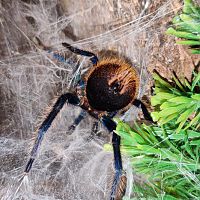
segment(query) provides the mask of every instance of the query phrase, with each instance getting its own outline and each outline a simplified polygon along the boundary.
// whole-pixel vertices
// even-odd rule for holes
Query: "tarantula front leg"
[[[114,160],[115,174],[111,189],[110,200],[115,200],[122,199],[123,195],[124,196],[126,188],[127,179],[123,170],[122,163],[121,155],[120,150],[120,136],[119,136],[112,131],[116,129],[116,124],[112,119],[107,116],[103,115],[105,116],[102,116],[101,120],[104,125],[109,131],[110,132],[112,132],[112,142],[114,154]]]
[[[97,56],[93,53],[83,50],[76,48],[67,43],[63,43],[61,44],[72,52],[79,55],[90,57],[90,61],[94,64],[92,65],[96,65],[98,61],[98,60]]]
[[[66,102],[67,102],[74,105],[79,105],[80,102],[78,98],[75,94],[69,93],[67,93],[60,96],[54,105],[50,113],[39,128],[38,130],[38,134],[31,152],[29,160],[25,168],[24,172],[27,173],[29,172],[35,159],[36,158],[39,147],[40,146],[43,139],[44,135],[47,131],[51,125],[53,121]]]
[[[85,118],[86,114],[86,111],[84,110],[82,110],[80,114],[79,113],[78,117],[76,117],[73,123],[68,129],[68,131],[74,131],[81,121]]]

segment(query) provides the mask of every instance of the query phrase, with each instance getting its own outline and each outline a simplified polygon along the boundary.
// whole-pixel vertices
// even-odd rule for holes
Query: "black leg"
[[[104,125],[109,131],[113,133],[112,142],[114,154],[114,160],[115,174],[113,182],[111,191],[110,200],[113,200],[120,199],[124,196],[126,188],[126,184],[127,180],[124,172],[123,172],[121,156],[120,149],[120,136],[119,136],[112,131],[116,129],[116,123],[110,118],[106,116],[102,116],[101,120]]]
[[[135,101],[134,99],[133,105],[135,105],[137,107],[141,106],[142,111],[145,119],[149,121],[153,122],[152,118],[146,107],[143,102],[137,99]]]
[[[96,65],[98,61],[98,59],[96,55],[90,52],[79,49],[71,46],[71,45],[67,43],[63,43],[61,44],[72,52],[76,54],[84,56],[91,57],[90,59],[94,66],[95,65]]]
[[[75,119],[73,123],[68,129],[70,131],[74,131],[75,129],[79,124],[85,117],[86,115],[86,111],[82,110],[78,117],[76,118]]]
[[[87,141],[91,141],[94,137],[95,136],[97,135],[98,129],[99,128],[98,125],[98,121],[95,121],[93,124],[91,132],[91,134],[87,139]]]
[[[96,135],[99,129],[99,126],[98,121],[96,121],[93,123],[92,130],[92,135]]]
[[[38,131],[38,135],[35,141],[35,143],[31,152],[30,157],[30,158],[27,164],[24,172],[27,173],[29,172],[32,167],[32,165],[37,155],[37,154],[39,147],[40,146],[43,139],[44,135],[47,131],[51,125],[53,121],[66,102],[68,101],[68,103],[75,105],[79,105],[80,102],[77,96],[73,94],[69,93],[68,93],[61,95],[56,102],[53,107],[50,113],[44,121],[40,127]]]

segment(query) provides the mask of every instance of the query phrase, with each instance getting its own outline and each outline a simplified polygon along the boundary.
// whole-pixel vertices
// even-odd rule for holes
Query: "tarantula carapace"
[[[66,102],[80,107],[102,123],[112,134],[112,142],[114,154],[114,163],[115,173],[110,196],[110,200],[122,199],[126,189],[126,176],[123,170],[120,149],[120,138],[114,131],[116,128],[116,124],[112,119],[116,114],[118,112],[122,110],[127,110],[133,103],[137,106],[141,105],[143,112],[148,113],[143,103],[136,99],[139,86],[139,78],[135,68],[123,59],[115,58],[109,58],[98,60],[97,56],[93,53],[76,48],[66,43],[62,43],[62,45],[72,52],[80,55],[89,57],[89,58],[93,65],[85,76],[79,82],[76,90],[63,94],[58,98],[51,111],[39,128],[38,131],[38,135],[36,139],[28,162],[25,169],[25,173],[29,173],[29,172],[36,157],[38,149],[46,132],[51,125],[54,119]],[[74,122],[70,129],[74,129],[84,117],[84,111],[74,120]],[[150,116],[146,117],[150,119]]]

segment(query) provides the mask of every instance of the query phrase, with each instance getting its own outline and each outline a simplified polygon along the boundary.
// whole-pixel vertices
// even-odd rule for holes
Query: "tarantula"
[[[136,69],[123,59],[115,58],[109,58],[98,60],[97,56],[93,53],[76,48],[66,43],[62,43],[62,45],[72,52],[76,54],[89,57],[89,58],[93,65],[82,79],[78,83],[75,91],[70,92],[63,94],[58,98],[51,111],[39,128],[38,130],[38,134],[31,152],[30,157],[24,171],[25,173],[29,173],[35,160],[40,145],[45,134],[55,118],[66,102],[67,103],[80,107],[85,111],[98,120],[105,126],[112,135],[112,142],[114,154],[114,163],[115,173],[110,196],[110,200],[117,200],[122,198],[126,189],[126,176],[122,166],[122,161],[120,151],[120,138],[114,131],[116,128],[116,124],[112,119],[119,111],[126,110],[133,104],[137,106],[141,106],[143,112],[146,119],[151,119],[144,104],[140,101],[136,99],[139,87],[139,78]],[[81,114],[75,119],[73,124],[70,129],[74,130],[75,128],[85,116],[85,112],[81,112]]]

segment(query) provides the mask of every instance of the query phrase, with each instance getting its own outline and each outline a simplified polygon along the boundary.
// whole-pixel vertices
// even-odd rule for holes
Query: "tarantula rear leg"
[[[29,160],[27,164],[26,165],[24,172],[27,173],[31,170],[33,163],[37,155],[37,153],[43,139],[44,135],[50,127],[53,121],[57,115],[63,107],[66,102],[67,102],[73,105],[79,105],[80,102],[78,98],[75,94],[69,93],[67,93],[60,96],[54,105],[51,111],[39,128],[38,130],[38,134],[31,152]]]
[[[112,131],[116,129],[116,124],[112,119],[107,116],[103,115],[105,116],[102,116],[101,120],[103,124],[109,131],[110,132],[112,132],[112,143],[114,155],[114,164],[115,172],[114,179],[112,185],[110,197],[110,200],[121,200],[124,195],[126,190],[127,180],[126,176],[123,170],[122,163],[121,155],[120,150],[120,136],[119,136]]]

